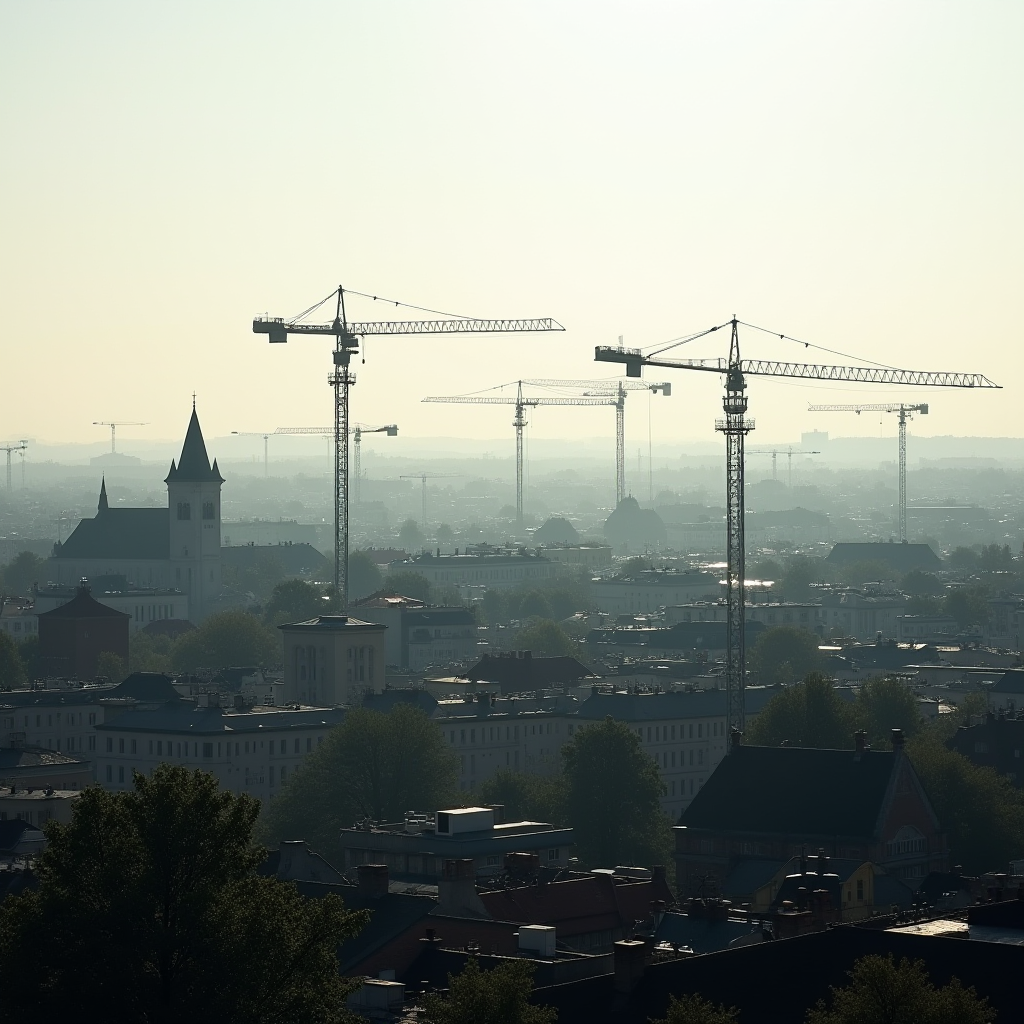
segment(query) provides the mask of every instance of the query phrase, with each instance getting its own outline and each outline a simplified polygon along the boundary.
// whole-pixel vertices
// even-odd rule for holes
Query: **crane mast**
[[[334,519],[335,523],[334,578],[335,594],[342,609],[348,606],[348,572],[350,485],[349,471],[350,391],[356,376],[350,370],[352,357],[359,352],[359,337],[437,334],[535,332],[565,330],[552,318],[518,319],[483,319],[460,317],[444,320],[348,322],[345,307],[345,290],[341,285],[317,306],[336,298],[335,318],[328,324],[305,323],[300,316],[288,321],[282,318],[256,317],[252,323],[253,334],[267,334],[269,343],[285,343],[290,335],[326,335],[334,337],[333,370],[327,381],[334,390]]]
[[[594,352],[597,361],[625,364],[627,377],[640,378],[644,365],[719,373],[725,376],[724,419],[716,421],[716,429],[725,435],[727,455],[727,629],[726,674],[728,725],[730,733],[742,733],[745,721],[745,630],[744,443],[746,435],[754,428],[754,421],[746,417],[748,403],[745,391],[745,374],[805,379],[903,385],[978,388],[999,388],[984,375],[938,371],[914,371],[895,368],[810,364],[770,360],[745,360],[741,358],[737,318],[703,331],[705,335],[731,326],[729,359],[665,359],[658,352],[647,356],[641,350],[599,345]]]
[[[28,448],[27,441],[21,441],[17,444],[0,446],[0,450],[6,451],[6,487],[7,491],[12,491],[12,453],[17,452],[22,453],[22,459],[24,451]]]
[[[795,449],[791,446],[777,448],[769,447],[746,450],[746,455],[772,455],[772,481],[777,480],[777,457],[780,453],[787,455],[788,463],[788,486],[792,490],[792,455],[797,454],[821,454],[818,450],[809,450]]]

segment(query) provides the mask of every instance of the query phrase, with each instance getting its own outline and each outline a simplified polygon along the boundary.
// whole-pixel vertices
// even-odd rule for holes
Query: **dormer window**
[[[177,518],[179,521],[184,520],[191,520],[191,510],[189,502],[177,502]]]

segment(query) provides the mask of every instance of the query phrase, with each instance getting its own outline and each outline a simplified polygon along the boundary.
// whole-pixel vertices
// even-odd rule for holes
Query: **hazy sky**
[[[610,367],[592,362],[594,344],[650,345],[724,321],[732,316],[861,357],[908,368],[981,371],[1004,385],[1004,391],[914,393],[933,405],[918,433],[1021,436],[1022,168],[1023,5],[1018,2],[894,2],[450,3],[438,2],[52,3],[7,1],[0,6],[2,388],[0,439],[99,440],[98,419],[149,420],[134,436],[180,438],[194,389],[207,434],[330,422],[329,338],[272,346],[250,332],[253,314],[294,315],[339,284],[441,310],[486,317],[552,316],[567,327],[565,334],[371,340],[354,395],[357,420],[400,423],[403,435],[511,437],[511,411],[419,404],[423,395],[474,391],[520,377],[607,377]],[[757,444],[797,438],[801,430],[878,434],[878,419],[807,414],[806,402],[898,400],[900,392],[751,381]],[[652,402],[656,440],[710,439],[721,385],[712,375],[674,372],[674,397]],[[611,411],[539,410],[532,419],[535,437],[590,437],[612,433]],[[834,361],[793,345],[747,333],[744,354]],[[417,316],[353,299],[350,316],[369,319]],[[639,396],[626,425],[633,441],[646,440],[646,398]],[[691,354],[724,354],[727,338],[718,334]]]

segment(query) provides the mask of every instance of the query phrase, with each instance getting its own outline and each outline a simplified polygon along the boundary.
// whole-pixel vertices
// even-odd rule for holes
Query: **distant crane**
[[[899,479],[898,522],[900,542],[904,544],[907,540],[906,456],[906,424],[916,414],[925,415],[929,413],[929,404],[912,405],[901,403],[880,403],[876,404],[854,405],[850,404],[844,405],[827,404],[823,405],[809,405],[808,410],[814,412],[853,412],[859,414],[863,412],[873,412],[897,414],[899,427],[899,447],[898,470]]]
[[[350,429],[350,433],[354,440],[353,469],[351,482],[353,492],[354,504],[359,505],[361,501],[361,442],[363,434],[376,433],[384,433],[389,437],[398,435],[398,426],[394,424],[372,427],[362,424],[356,424]],[[333,435],[334,427],[300,427],[290,428],[280,427],[275,430],[275,434],[288,435]]]
[[[461,396],[434,396],[423,398],[422,402],[433,403],[498,405],[510,405],[515,407],[514,427],[516,432],[516,504],[517,528],[521,530],[523,525],[523,482],[524,478],[523,431],[526,425],[525,409],[543,406],[617,406],[619,399],[610,395],[606,397],[523,397],[523,381],[518,381],[516,396],[467,395]]]
[[[20,441],[16,444],[6,445],[0,445],[0,450],[6,451],[6,490],[12,491],[12,453],[15,452],[23,453],[27,448],[27,441]]]
[[[731,320],[661,346],[649,353],[621,347],[597,346],[595,360],[625,364],[627,376],[638,378],[644,365],[719,373],[725,376],[724,419],[716,421],[715,429],[726,435],[727,527],[727,639],[726,664],[727,720],[730,731],[744,731],[745,648],[745,621],[744,450],[746,434],[755,428],[753,419],[747,419],[746,375],[754,375],[883,384],[980,388],[999,387],[981,374],[909,371],[897,368],[807,364],[769,360],[741,360],[738,321],[734,316]],[[660,353],[726,328],[731,328],[729,358],[691,359],[660,359]],[[765,331],[776,338],[797,341],[775,332]]]
[[[773,448],[769,447],[759,448],[746,448],[746,455],[772,455],[772,479],[777,481],[777,456],[782,453],[788,456],[788,487],[792,490],[792,455],[797,454],[821,454],[818,450],[807,450],[795,449],[791,446],[781,448]]]
[[[268,442],[272,432],[253,432],[231,431],[232,435],[239,436],[251,436],[262,437],[264,441],[264,459],[265,479],[269,474]]]
[[[458,478],[464,474],[436,473],[437,474],[424,472],[416,474],[404,474],[399,477],[402,479],[420,479],[422,484],[421,505],[422,511],[421,526],[425,533],[427,526],[427,479],[450,478]]]
[[[93,425],[109,426],[111,430],[111,454],[116,454],[115,439],[116,427],[128,425],[148,425],[148,423],[133,421],[93,421]]]
[[[348,606],[349,503],[349,393],[356,380],[349,368],[353,356],[359,353],[359,337],[401,335],[532,332],[563,331],[563,327],[551,318],[487,320],[433,313],[450,319],[415,321],[348,323],[345,310],[345,289],[340,285],[331,294],[291,320],[265,317],[253,319],[252,329],[255,334],[267,334],[269,343],[286,343],[290,334],[328,335],[336,339],[333,354],[334,371],[327,380],[334,389],[334,426],[335,460],[334,470],[335,540],[334,585],[342,607]],[[316,309],[336,298],[336,313],[332,323],[314,324],[300,322]],[[379,297],[349,290],[349,294],[355,294],[376,301]],[[408,305],[392,300],[381,300],[400,307]]]
[[[28,439],[21,439],[20,443],[22,447],[19,451],[19,456],[21,464],[21,480],[22,488],[24,491],[25,485],[25,469],[26,455],[28,447]]]

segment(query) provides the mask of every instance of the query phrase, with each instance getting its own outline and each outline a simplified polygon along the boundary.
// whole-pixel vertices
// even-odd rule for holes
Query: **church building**
[[[165,481],[168,493],[168,508],[110,508],[102,481],[96,517],[82,520],[64,543],[57,545],[49,565],[59,586],[77,586],[81,578],[123,577],[129,587],[180,591],[188,597],[190,619],[198,622],[210,612],[221,592],[221,478],[216,459],[211,466],[194,404],[180,459],[173,461]]]

